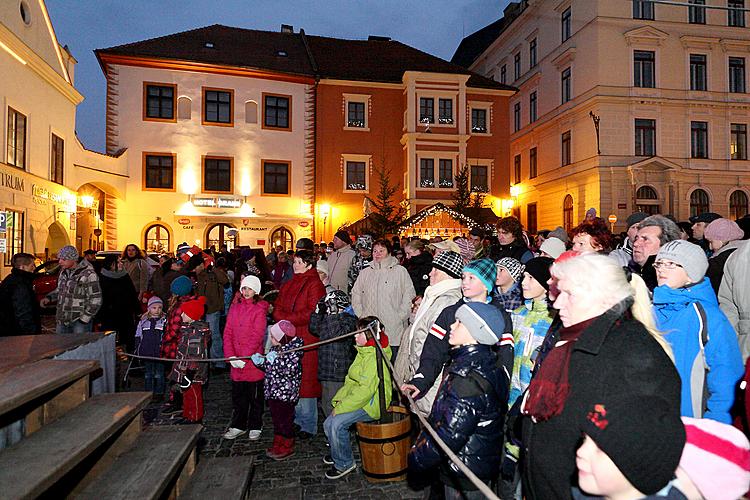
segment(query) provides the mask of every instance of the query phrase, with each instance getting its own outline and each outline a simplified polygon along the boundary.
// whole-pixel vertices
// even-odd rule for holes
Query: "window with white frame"
[[[419,102],[419,121],[422,123],[435,123],[434,108],[434,98],[420,97]]]
[[[441,124],[453,124],[453,100],[449,98],[439,98],[438,101],[438,122]]]
[[[475,160],[470,160],[470,190],[475,191],[488,192],[490,187],[490,167],[489,162],[483,162]]]
[[[470,124],[472,134],[487,134],[491,133],[490,128],[491,104],[482,102],[469,102],[471,123]]]
[[[7,149],[6,160],[8,164],[23,169],[26,167],[26,131],[27,127],[26,122],[26,116],[17,111],[12,108],[8,107],[7,136]]]
[[[371,156],[369,155],[344,154],[342,157],[342,162],[344,182],[343,189],[344,192],[360,193],[367,193],[369,190],[369,176]]]
[[[419,97],[419,122],[423,124],[434,124],[445,127],[452,126],[455,122],[454,108],[455,96],[451,95],[438,95],[423,95]]]
[[[344,94],[345,106],[345,119],[344,128],[352,130],[361,130],[365,131],[369,130],[369,114],[370,96],[357,94]]]
[[[452,189],[454,186],[454,175],[455,177],[454,166],[455,163],[454,158],[441,157],[435,156],[433,157],[421,157],[419,160],[419,178],[418,187],[424,189],[430,189],[434,188],[441,189]]]

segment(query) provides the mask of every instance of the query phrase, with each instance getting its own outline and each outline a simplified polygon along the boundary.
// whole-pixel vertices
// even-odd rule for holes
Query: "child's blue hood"
[[[683,307],[695,302],[700,302],[704,304],[718,306],[718,301],[709,280],[705,278],[700,282],[689,286],[676,289],[672,289],[666,285],[661,285],[654,289],[653,298],[653,302],[656,307],[671,305],[679,307]]]

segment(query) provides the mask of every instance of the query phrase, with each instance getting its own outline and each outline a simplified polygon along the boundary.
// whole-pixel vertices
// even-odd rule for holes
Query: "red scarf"
[[[560,414],[564,408],[569,392],[568,374],[571,354],[575,343],[583,332],[597,318],[592,318],[560,330],[560,339],[557,343],[566,342],[561,345],[556,345],[545,358],[536,376],[532,379],[528,388],[528,397],[523,409],[523,413],[530,415],[537,421],[545,421]]]

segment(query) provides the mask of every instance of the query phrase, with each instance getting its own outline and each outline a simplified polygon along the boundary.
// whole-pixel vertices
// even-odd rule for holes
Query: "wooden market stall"
[[[468,236],[468,232],[475,227],[479,227],[494,234],[496,222],[500,219],[490,208],[468,208],[459,212],[452,208],[441,203],[437,203],[421,210],[412,216],[404,220],[397,228],[397,233],[401,236],[411,237],[416,236],[427,239],[437,236],[447,239],[459,236]]]

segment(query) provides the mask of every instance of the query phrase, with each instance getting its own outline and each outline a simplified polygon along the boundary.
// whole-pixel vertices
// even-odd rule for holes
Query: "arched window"
[[[253,124],[257,123],[257,118],[258,106],[255,101],[247,101],[245,104],[245,119],[246,123]]]
[[[178,98],[177,105],[177,109],[178,119],[183,120],[191,120],[191,114],[192,100],[188,97],[182,96]]]
[[[279,227],[272,233],[271,238],[271,245],[275,248],[281,246],[285,250],[292,249],[294,244],[293,236],[290,230],[285,227]]]
[[[149,226],[145,233],[144,249],[148,252],[156,252],[158,253],[170,251],[170,234],[168,230],[165,226],[158,224]]]
[[[636,207],[637,211],[646,213],[650,215],[658,214],[662,211],[660,205],[658,202],[658,195],[655,189],[651,186],[643,185],[636,192]]]
[[[734,219],[738,219],[743,217],[748,214],[748,199],[747,195],[744,191],[740,190],[735,190],[730,197],[730,218]]]
[[[573,221],[573,197],[570,195],[566,195],[563,202],[563,221],[564,229],[568,232],[570,232],[574,226]]]
[[[215,224],[208,229],[206,245],[209,248],[213,246],[216,250],[221,250],[223,245],[227,245],[227,250],[231,250],[238,246],[239,246],[239,231],[231,225],[225,224]]]
[[[690,217],[696,216],[709,211],[710,209],[710,202],[708,194],[702,189],[696,189],[691,193],[690,202]]]

